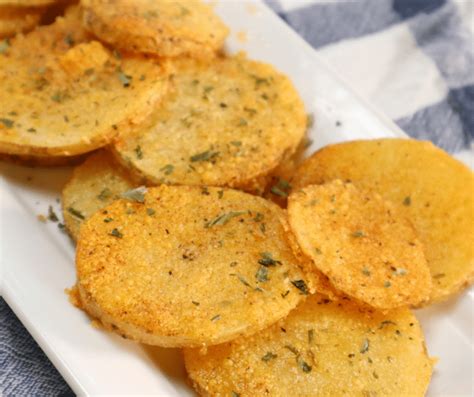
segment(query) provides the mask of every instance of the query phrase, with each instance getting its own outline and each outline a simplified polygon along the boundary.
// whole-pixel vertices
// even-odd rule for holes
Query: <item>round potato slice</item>
[[[474,251],[471,246],[474,239],[474,195],[474,177],[472,172],[464,165],[430,143],[405,139],[381,139],[377,140],[348,142],[329,146],[318,151],[299,168],[292,182],[295,190],[311,184],[320,184],[335,179],[350,180],[357,186],[367,189],[373,189],[383,197],[398,205],[400,210],[413,224],[425,249],[425,254],[433,281],[433,288],[428,303],[443,300],[456,293],[474,281]]]
[[[278,206],[263,199],[240,191],[216,188],[161,185],[129,196],[130,200],[118,200],[97,213],[82,225],[78,241],[76,261],[78,281],[81,303],[87,312],[102,322],[106,328],[143,343],[168,347],[213,345],[256,332],[287,315],[309,291],[298,267],[299,264],[287,242],[284,227],[286,220],[284,213]]]
[[[31,30],[38,25],[45,10],[43,8],[21,7],[6,5],[0,2],[0,38],[4,38],[13,36],[18,33],[24,33]],[[0,53],[3,52],[8,45],[8,41],[0,42]]]
[[[285,319],[252,336],[235,340],[229,343],[209,347],[205,355],[198,349],[184,349],[186,369],[194,385],[202,396],[283,396],[301,397],[316,396],[424,396],[431,377],[433,362],[427,355],[423,335],[417,320],[406,308],[394,310],[384,315],[380,312],[364,310],[348,301],[334,303],[318,294],[309,298]]]
[[[122,162],[152,184],[166,183],[171,184],[229,186],[253,190],[256,181],[267,175],[289,154],[293,153],[304,136],[306,118],[303,104],[289,79],[275,71],[272,66],[248,60],[241,55],[229,58],[220,58],[212,61],[181,59],[173,62],[173,80],[174,91],[163,103],[150,127],[119,140],[115,145],[115,151]]]
[[[384,200],[377,194],[357,188],[352,184],[336,180],[323,185],[311,185],[290,195],[288,202],[288,212],[290,226],[304,254],[313,260],[314,266],[328,276],[334,286],[346,294],[379,309],[386,309],[418,304],[429,297],[431,289],[431,277],[421,244],[412,225],[399,213],[393,204]]]
[[[166,57],[185,56],[210,56],[221,48],[229,31],[210,6],[196,0],[174,1],[123,0],[83,0],[85,26],[101,39],[117,48],[133,51],[148,53]]]
[[[100,151],[90,156],[85,162],[75,168],[71,179],[65,186],[62,192],[62,196],[63,214],[66,227],[74,240],[77,240],[81,224],[96,212],[120,197],[120,195],[132,189],[134,185],[124,171],[114,160],[112,155],[106,151]]]
[[[69,11],[66,18],[60,18],[52,25],[40,27],[25,36],[18,36],[5,45],[0,56],[0,152],[15,155],[44,156],[68,156],[81,154],[105,145],[120,132],[125,132],[145,119],[161,97],[167,87],[167,74],[164,67],[153,61],[138,57],[123,57],[112,53],[97,41],[90,41],[88,35],[82,30],[78,11]]]

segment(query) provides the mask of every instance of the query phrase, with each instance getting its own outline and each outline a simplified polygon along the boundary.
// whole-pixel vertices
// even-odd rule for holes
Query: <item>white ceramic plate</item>
[[[43,224],[37,220],[37,214],[46,214],[50,204],[60,213],[57,201],[61,188],[71,173],[69,168],[53,169],[30,169],[0,163],[1,178],[0,186],[0,256],[3,273],[3,296],[14,311],[76,393],[82,395],[142,395],[179,396],[194,395],[187,385],[180,350],[145,347],[91,327],[89,319],[69,303],[63,289],[73,285],[75,279],[73,243],[52,223]],[[314,114],[316,122],[311,132],[314,143],[309,152],[329,143],[349,139],[406,136],[397,126],[358,97],[318,56],[305,42],[264,5],[260,3],[246,3],[238,0],[221,2],[215,8],[232,30],[229,46],[229,51],[244,49],[253,58],[270,62],[291,77],[305,101],[308,112]],[[453,395],[473,395],[473,338],[472,333],[474,293],[472,289],[455,300],[417,312],[426,334],[429,353],[440,358],[429,391],[429,396]]]

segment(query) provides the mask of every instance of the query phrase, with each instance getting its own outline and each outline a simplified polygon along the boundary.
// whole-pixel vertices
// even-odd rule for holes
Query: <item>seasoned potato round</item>
[[[85,162],[74,169],[72,177],[62,190],[62,202],[65,225],[74,240],[77,240],[81,224],[92,215],[118,198],[124,193],[132,189],[134,185],[122,168],[114,160],[108,151],[100,151],[90,156]]]
[[[362,309],[348,301],[334,302],[315,294],[302,304],[285,319],[254,335],[216,346],[209,347],[205,355],[198,349],[184,349],[185,366],[193,383],[202,396],[238,396],[242,397],[265,396],[299,397],[316,396],[424,396],[431,377],[433,362],[427,355],[423,335],[418,322],[408,309],[404,308],[384,313]]]
[[[213,345],[256,332],[286,316],[310,290],[299,269],[299,264],[287,242],[284,226],[286,219],[282,210],[276,205],[258,197],[234,190],[216,188],[162,185],[156,188],[149,188],[146,194],[141,191],[128,195],[130,200],[118,200],[97,213],[81,226],[77,249],[76,264],[81,303],[87,312],[102,322],[106,328],[143,343],[168,347]]]
[[[186,55],[191,56],[210,56],[221,48],[228,33],[228,29],[214,12],[210,6],[196,0],[161,1],[139,0],[83,0],[85,26],[101,39],[117,48],[133,51],[155,54],[161,56],[170,57]]]
[[[174,92],[164,100],[161,107],[156,113],[150,127],[119,140],[115,145],[115,150],[120,160],[151,184],[167,183],[171,184],[229,186],[253,190],[256,181],[266,176],[289,154],[293,153],[304,136],[306,118],[303,104],[289,79],[275,71],[272,66],[248,60],[241,56],[230,58],[221,58],[211,61],[181,59],[173,62],[173,81]]]
[[[105,145],[120,132],[126,132],[133,126],[142,122],[156,105],[167,85],[167,75],[163,67],[154,61],[138,57],[120,57],[118,53],[113,54],[98,41],[91,40],[81,27],[79,12],[69,11],[66,18],[60,18],[52,25],[40,27],[25,36],[18,36],[5,45],[0,56],[0,152],[17,155],[40,156],[67,156],[80,154]]]
[[[346,294],[379,309],[387,309],[410,305],[416,305],[428,298],[431,290],[431,277],[421,244],[413,227],[392,203],[382,199],[379,195],[356,187],[352,184],[336,180],[322,185],[310,185],[289,195],[288,205],[289,224],[303,253],[313,261],[313,266],[327,275],[333,285]]]
[[[40,8],[24,7],[20,7],[5,5],[0,0],[0,39],[12,36],[18,33],[24,33],[30,31],[39,23],[44,12],[44,9]],[[0,53],[4,52],[9,44],[8,41],[0,41]]]
[[[378,140],[348,142],[329,146],[318,151],[299,168],[292,182],[294,189],[299,189],[310,184],[321,184],[335,179],[350,180],[357,186],[376,191],[384,198],[398,205],[400,210],[413,224],[425,249],[425,254],[433,281],[433,288],[428,303],[446,299],[474,281],[474,251],[471,246],[474,239],[474,177],[472,172],[464,165],[430,143],[405,139],[380,139]]]

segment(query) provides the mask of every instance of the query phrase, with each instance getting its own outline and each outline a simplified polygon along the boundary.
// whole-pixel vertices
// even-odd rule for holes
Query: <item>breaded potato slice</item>
[[[0,6],[5,6],[26,7],[34,7],[45,6],[58,2],[58,0],[0,0]]]
[[[433,281],[433,288],[428,303],[444,300],[474,282],[474,252],[472,244],[474,240],[474,177],[472,171],[440,149],[428,142],[404,139],[381,139],[375,140],[349,142],[328,146],[317,152],[300,166],[292,182],[295,190],[311,184],[321,184],[335,179],[350,180],[358,187],[375,190],[384,198],[398,205],[400,210],[413,224],[425,249],[425,254]]]
[[[352,184],[337,180],[321,185],[310,185],[290,195],[288,201],[289,224],[303,253],[312,260],[315,268],[324,273],[338,290],[378,309],[388,309],[410,305],[416,305],[428,298],[431,290],[431,277],[421,244],[413,227],[405,217],[399,213],[396,206],[382,198],[377,194],[356,187]]]
[[[84,8],[84,25],[102,40],[124,50],[147,53],[165,57],[186,56],[211,56],[222,47],[229,30],[215,13],[209,5],[203,3],[199,0],[178,0],[174,1],[162,0],[83,0],[82,4]]]
[[[319,295],[313,295],[304,302],[285,319],[254,335],[216,346],[209,347],[205,355],[198,349],[185,349],[184,354],[186,369],[195,387],[202,396],[236,396],[245,397],[262,396],[301,397],[318,396],[322,397],[343,396],[424,396],[432,374],[433,361],[427,355],[422,331],[416,317],[406,308],[397,309],[385,314],[360,308],[349,301],[333,302]]]
[[[251,190],[280,163],[281,159],[294,152],[304,135],[306,117],[303,103],[289,79],[278,72],[270,65],[248,60],[242,54],[228,58],[219,58],[211,61],[188,59],[181,59],[173,61],[172,80],[173,92],[163,102],[161,107],[154,115],[154,120],[149,127],[117,141],[114,147],[120,161],[151,184],[167,183],[172,184],[225,186],[243,188]]]
[[[0,0],[0,39],[10,37],[15,35],[18,33],[24,33],[34,29],[34,27],[38,25],[45,10],[43,8],[25,7],[20,7],[8,5],[4,5]],[[0,42],[0,53],[7,47],[8,43],[6,40],[4,43]]]
[[[73,239],[77,240],[81,224],[92,215],[112,202],[120,197],[120,195],[132,189],[134,185],[122,167],[118,165],[109,152],[103,150],[91,155],[85,162],[74,169],[72,177],[62,190],[62,198],[63,214],[66,227]]]
[[[40,27],[25,36],[18,36],[7,43],[0,56],[0,152],[15,155],[40,156],[68,156],[82,154],[107,144],[120,132],[125,132],[145,120],[165,91],[167,84],[167,74],[164,67],[156,62],[139,57],[120,56],[89,37],[81,27],[79,13],[73,9],[63,18],[58,18],[54,24]]]
[[[172,347],[213,345],[256,332],[286,316],[310,291],[298,267],[298,262],[287,242],[284,226],[286,219],[284,212],[277,206],[261,198],[240,191],[218,188],[162,185],[134,195],[129,194],[130,200],[118,200],[97,213],[81,226],[77,249],[76,264],[81,304],[90,315],[100,320],[105,327],[124,336],[147,344]]]

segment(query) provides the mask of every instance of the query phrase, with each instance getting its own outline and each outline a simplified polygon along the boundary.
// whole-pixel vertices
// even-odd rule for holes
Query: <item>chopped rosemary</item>
[[[159,170],[165,174],[165,175],[169,175],[173,173],[174,169],[174,166],[172,164],[168,164],[166,165]]]
[[[81,212],[77,210],[72,207],[68,207],[67,210],[68,212],[77,218],[83,220],[85,219],[85,217]]]
[[[273,259],[272,254],[268,252],[263,252],[261,253],[260,254],[262,258],[262,259],[259,260],[258,263],[266,267],[272,266],[276,266],[277,264],[281,265],[282,263],[281,261]]]
[[[116,228],[115,228],[111,231],[110,235],[118,238],[122,238],[123,236],[123,234]]]
[[[144,186],[140,186],[140,187],[127,191],[121,194],[120,197],[128,200],[131,201],[142,203],[144,203],[145,199],[145,193],[147,192],[147,188]]]
[[[261,265],[258,270],[255,276],[258,282],[266,282],[269,280],[268,277],[268,270],[266,266]]]
[[[267,362],[278,357],[277,355],[271,352],[267,352],[264,356],[262,356],[261,360],[265,362]]]
[[[369,351],[369,340],[367,339],[365,339],[360,349],[360,353],[363,354]]]
[[[246,211],[230,211],[232,212],[225,213],[218,216],[214,219],[210,221],[205,223],[205,228],[209,228],[214,226],[218,226],[227,224],[232,218],[240,216],[246,213]]]
[[[307,286],[304,280],[295,280],[290,282],[305,295],[308,295],[309,291]]]
[[[140,145],[137,145],[134,150],[137,159],[142,159],[143,157],[143,152]]]
[[[50,205],[48,208],[48,220],[52,221],[53,222],[57,222],[60,220],[54,211],[52,206]]]
[[[190,157],[190,161],[193,162],[207,161],[211,161],[215,159],[219,154],[219,152],[208,150],[194,155]]]

